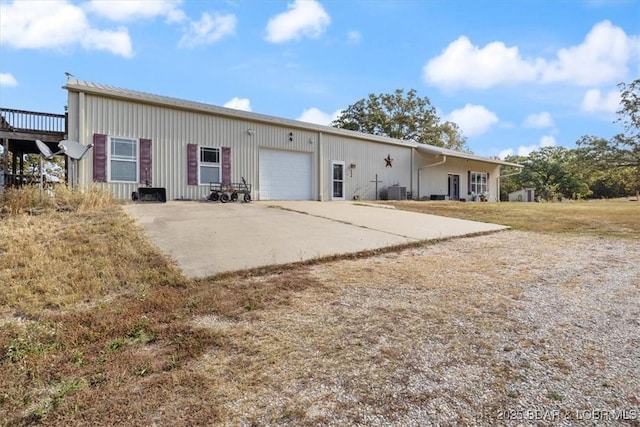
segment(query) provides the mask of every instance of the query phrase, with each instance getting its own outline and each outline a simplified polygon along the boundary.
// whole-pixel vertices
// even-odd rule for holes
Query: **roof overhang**
[[[523,168],[525,166],[514,163],[508,162],[502,160],[478,156],[466,152],[453,150],[441,147],[438,147],[426,144],[417,143],[415,147],[418,152],[427,154],[457,158],[482,162],[495,164],[499,165],[519,168]]]

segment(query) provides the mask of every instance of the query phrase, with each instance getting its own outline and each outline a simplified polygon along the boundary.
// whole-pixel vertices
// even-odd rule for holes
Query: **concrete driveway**
[[[504,226],[397,210],[393,208],[346,202],[278,201],[243,203],[226,203],[172,201],[165,204],[131,204],[123,206],[144,228],[151,241],[159,247],[161,251],[174,260],[187,276],[196,278],[209,276],[224,272],[277,264],[283,264],[339,254],[352,253],[432,239],[437,239],[505,229]]]

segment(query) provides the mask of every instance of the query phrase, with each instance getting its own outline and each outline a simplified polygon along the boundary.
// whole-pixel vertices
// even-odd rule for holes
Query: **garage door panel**
[[[312,196],[311,173],[312,157],[312,153],[295,152],[264,149],[260,150],[259,161],[260,169],[259,174],[260,196],[260,200],[311,200]]]

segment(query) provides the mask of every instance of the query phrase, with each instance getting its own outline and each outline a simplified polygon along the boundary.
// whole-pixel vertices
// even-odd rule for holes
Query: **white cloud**
[[[186,15],[179,7],[183,1],[179,0],[131,0],[123,1],[101,0],[92,0],[83,6],[87,11],[117,22],[125,22],[140,19],[149,19],[158,16],[165,16],[168,23],[179,22],[185,19]]]
[[[620,94],[617,90],[613,90],[604,95],[603,95],[599,89],[591,89],[586,92],[582,102],[582,108],[584,112],[595,113],[601,112],[606,113],[614,113],[620,109],[620,101],[621,99]]]
[[[501,150],[498,155],[498,156],[500,159],[504,159],[509,156],[511,156],[514,154],[514,150],[512,148],[508,148],[510,149]]]
[[[461,109],[453,110],[445,119],[457,124],[466,136],[480,135],[488,131],[490,127],[499,122],[497,115],[485,107],[480,105],[467,104]]]
[[[179,47],[193,48],[199,45],[211,44],[218,41],[226,36],[235,34],[237,22],[236,16],[232,14],[222,15],[216,14],[212,16],[207,13],[203,13],[200,21],[191,21],[188,29],[179,42]]]
[[[126,29],[122,28],[117,32],[97,30],[92,28],[88,30],[81,41],[81,45],[88,50],[97,50],[110,51],[111,53],[125,57],[130,57],[133,55],[130,38]]]
[[[519,156],[528,156],[532,152],[541,148],[545,147],[549,147],[556,146],[556,141],[554,137],[548,135],[541,138],[538,144],[531,145],[525,146],[519,146],[517,150],[511,149],[511,148],[500,151],[499,156],[502,160],[503,159],[508,156],[514,155],[515,152]]]
[[[437,56],[429,60],[423,68],[422,76],[425,82],[447,88],[467,88],[485,89],[499,85],[527,82],[554,83],[567,83],[584,86],[622,81],[626,75],[629,63],[640,54],[640,38],[628,35],[619,27],[615,26],[608,21],[602,21],[592,28],[581,44],[558,50],[554,58],[523,58],[517,46],[507,47],[502,41],[494,41],[482,47],[476,46],[467,37],[462,36],[450,44]]]
[[[528,115],[524,122],[524,126],[528,128],[546,128],[553,127],[554,123],[550,113],[546,112],[537,113]]]
[[[557,52],[557,59],[543,69],[542,82],[572,82],[579,85],[596,85],[623,80],[627,71],[627,65],[632,57],[637,54],[640,47],[640,39],[628,36],[622,29],[613,25],[608,21],[602,21],[594,26],[580,45],[562,49]]]
[[[18,84],[17,80],[15,78],[12,74],[8,73],[0,73],[0,86],[13,87],[17,86]]]
[[[250,112],[252,111],[250,101],[248,98],[242,98],[234,97],[226,103],[225,102],[224,107],[244,111]]]
[[[309,123],[312,123],[320,125],[329,125],[333,121],[341,114],[342,110],[338,110],[332,113],[325,113],[317,108],[313,107],[304,110],[302,114],[297,120]]]
[[[187,20],[187,16],[183,10],[179,9],[173,9],[166,14],[166,22],[170,24],[175,23],[179,23],[184,21]]]
[[[302,38],[302,37],[317,38],[321,36],[325,31],[326,27],[330,24],[331,19],[322,6],[316,0],[296,0],[288,5],[288,11],[277,15],[269,20],[266,29],[267,33],[266,37],[267,41],[274,43],[280,43]]]
[[[52,1],[0,3],[0,43],[19,49],[50,49],[67,50],[79,45],[87,50],[94,50],[105,51],[125,57],[133,57],[133,51],[130,37],[126,28],[119,28],[115,30],[103,30],[95,28],[90,25],[84,12],[81,8],[63,0],[50,0]]]
[[[556,145],[556,141],[554,137],[549,135],[541,137],[539,145],[541,147],[551,147]]]
[[[351,45],[359,45],[362,39],[362,35],[359,31],[352,30],[347,33],[347,43]]]
[[[503,42],[493,42],[482,48],[473,45],[467,37],[461,36],[444,49],[440,55],[430,60],[423,68],[423,78],[426,82],[445,87],[466,87],[484,89],[504,83],[514,83],[535,80],[538,65],[522,58],[517,47],[507,47]]]

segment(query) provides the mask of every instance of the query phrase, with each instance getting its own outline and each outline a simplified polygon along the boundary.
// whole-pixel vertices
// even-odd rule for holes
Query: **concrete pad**
[[[351,224],[412,239],[421,240],[438,239],[500,230],[508,228],[502,225],[492,224],[399,210],[387,205],[378,205],[355,202],[323,202],[301,201],[279,201],[270,203],[287,209],[315,216]]]
[[[140,223],[151,240],[161,251],[174,260],[188,277],[204,277],[224,272],[307,260],[320,257],[363,251],[404,244],[422,240],[497,230],[505,227],[495,225],[362,205],[345,202],[284,202],[218,203],[173,201],[163,204],[128,204],[123,208]]]

